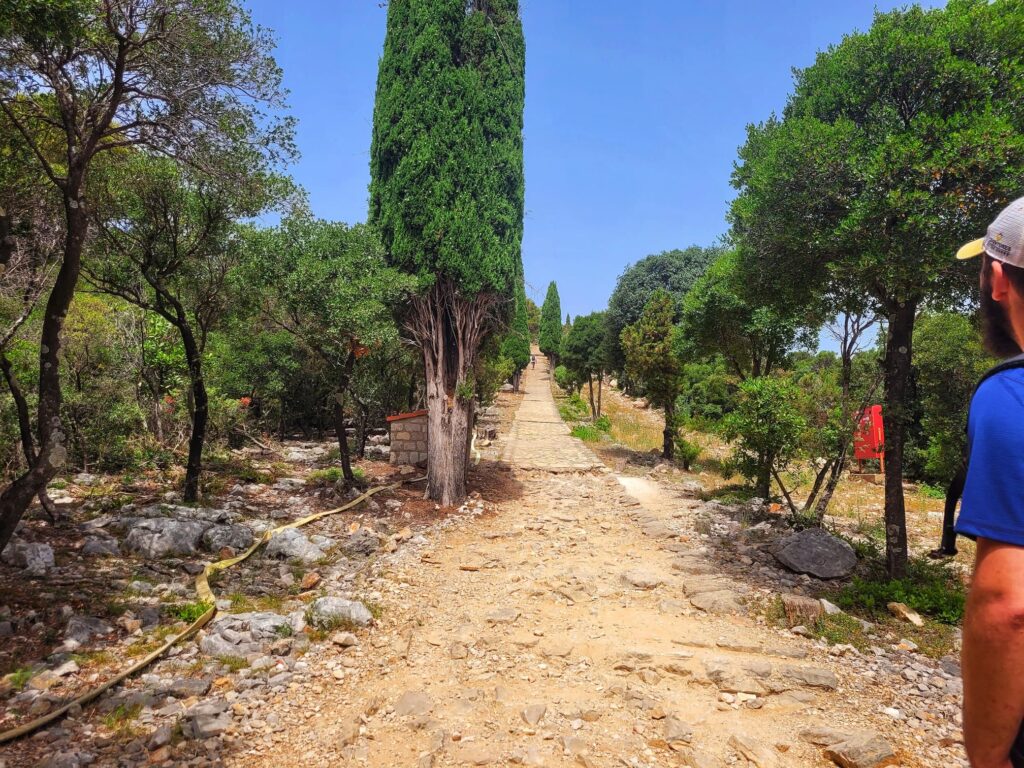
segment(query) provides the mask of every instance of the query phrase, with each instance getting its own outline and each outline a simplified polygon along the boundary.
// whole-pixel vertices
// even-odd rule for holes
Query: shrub
[[[604,433],[594,425],[578,424],[572,428],[571,432],[572,436],[587,442],[596,442],[601,440]]]
[[[675,458],[682,463],[683,467],[686,471],[690,470],[692,465],[698,458],[702,450],[700,446],[688,440],[681,435],[676,435],[675,440]]]
[[[203,601],[196,601],[189,603],[181,604],[168,607],[167,611],[172,616],[180,620],[190,624],[197,620],[212,607],[211,604]]]
[[[612,425],[610,418],[606,415],[602,415],[594,423],[595,428],[605,433],[610,433]]]
[[[588,404],[576,393],[573,393],[562,401],[559,406],[559,411],[563,420],[572,422],[587,419],[590,413]]]
[[[558,365],[553,372],[554,379],[557,385],[564,390],[568,390],[571,382],[571,377],[567,368],[563,365]]]
[[[957,625],[963,620],[966,597],[966,588],[958,573],[946,566],[923,558],[918,558],[910,561],[906,578],[892,580],[888,579],[879,565],[875,566],[874,573],[867,577],[857,577],[837,595],[836,602],[843,609],[859,610],[875,615],[887,615],[889,602],[901,602],[918,612],[944,624]]]
[[[342,470],[338,467],[329,467],[324,469],[314,470],[306,477],[306,485],[314,487],[327,487],[336,484],[342,477]]]

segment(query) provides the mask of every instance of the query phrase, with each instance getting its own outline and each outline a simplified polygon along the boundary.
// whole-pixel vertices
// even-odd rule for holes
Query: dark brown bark
[[[334,404],[333,402],[335,428],[338,442],[343,476],[346,482],[351,485],[355,483],[355,477],[351,465],[351,458],[350,451],[345,423],[344,404],[356,359],[354,351],[350,351],[338,380],[338,389],[334,396]]]
[[[597,416],[599,419],[602,414],[602,396],[603,374],[598,376],[598,385],[597,408]]]
[[[589,400],[592,418],[595,423],[599,415],[595,400],[594,385],[592,375],[588,373],[588,386]]]
[[[474,395],[469,384],[480,347],[490,328],[490,312],[495,299],[487,295],[463,297],[450,282],[439,280],[427,294],[414,299],[406,327],[423,351],[428,417],[428,475],[426,497],[444,505],[458,505],[466,495],[469,449],[471,434]]]
[[[67,455],[66,436],[61,424],[60,413],[62,399],[59,372],[62,327],[72,301],[81,270],[81,257],[87,231],[88,223],[79,191],[82,187],[84,173],[81,167],[73,167],[64,186],[64,204],[67,227],[62,262],[46,304],[41,333],[37,417],[39,448],[35,461],[0,494],[0,552],[6,546],[33,498],[41,492],[64,464]]]
[[[663,433],[663,449],[662,454],[663,458],[669,460],[673,459],[674,455],[675,421],[674,404],[670,403],[664,407],[665,417],[665,423]]]
[[[885,495],[886,563],[890,578],[901,578],[906,572],[908,555],[905,504],[902,481],[905,441],[908,412],[906,401],[911,371],[913,329],[917,307],[915,302],[905,302],[890,308],[888,316],[889,325],[884,364],[885,400]]]
[[[181,336],[190,378],[191,397],[193,402],[192,421],[183,494],[184,502],[198,502],[202,467],[202,458],[209,413],[208,397],[202,371],[202,353],[190,326],[184,319],[184,311],[179,311],[180,322],[175,323]]]

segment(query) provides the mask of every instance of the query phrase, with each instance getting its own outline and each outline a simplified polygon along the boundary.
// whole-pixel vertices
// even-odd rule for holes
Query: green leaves
[[[556,283],[552,281],[548,287],[545,299],[541,308],[541,315],[539,333],[539,348],[546,355],[558,355],[560,351],[562,338],[562,322],[560,300]]]
[[[595,312],[588,315],[576,318],[570,330],[563,340],[560,360],[577,381],[586,381],[592,376],[600,376],[608,367],[607,355],[605,345],[605,312]]]
[[[671,409],[680,391],[682,367],[676,352],[677,330],[674,323],[676,311],[674,298],[666,291],[657,289],[652,295],[638,321],[624,330],[621,339],[626,359],[626,373],[635,380],[642,383],[645,391],[652,402],[663,408]]]
[[[516,0],[490,0],[483,11],[460,0],[425,3],[411,0],[392,0],[388,7],[387,36],[378,76],[371,160],[370,220],[379,230],[391,264],[417,277],[422,290],[438,279],[450,279],[468,298],[485,291],[511,298],[520,269],[523,208],[522,119],[524,100],[525,50]]]

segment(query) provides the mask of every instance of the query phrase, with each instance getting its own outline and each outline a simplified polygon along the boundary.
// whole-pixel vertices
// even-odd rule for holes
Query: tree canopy
[[[539,333],[539,346],[542,353],[556,359],[560,351],[563,330],[560,299],[556,283],[552,281],[549,285],[541,310]]]

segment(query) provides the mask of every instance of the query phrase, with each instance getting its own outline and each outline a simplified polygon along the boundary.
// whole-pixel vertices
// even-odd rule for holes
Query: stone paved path
[[[901,740],[898,726],[878,713],[877,694],[847,663],[790,634],[768,628],[747,613],[748,587],[721,574],[702,548],[693,524],[700,500],[677,495],[648,480],[570,469],[593,466],[588,451],[555,423],[546,374],[539,359],[506,451],[519,491],[484,514],[467,513],[421,548],[402,549],[382,576],[358,587],[381,607],[376,627],[359,633],[359,646],[317,646],[306,656],[309,672],[274,699],[255,703],[238,748],[224,760],[230,766],[366,766],[378,768],[478,765],[581,766],[592,768],[673,766],[785,768],[834,765],[804,731],[817,728],[816,742],[828,741],[863,730],[877,731],[902,749],[892,765],[923,766]]]
[[[520,470],[540,469],[552,472],[585,471],[604,467],[595,455],[581,441],[571,438],[569,430],[560,417],[551,392],[550,363],[535,348],[533,352],[537,357],[537,368],[527,368],[522,377],[521,388],[524,394],[507,442],[502,461]]]

